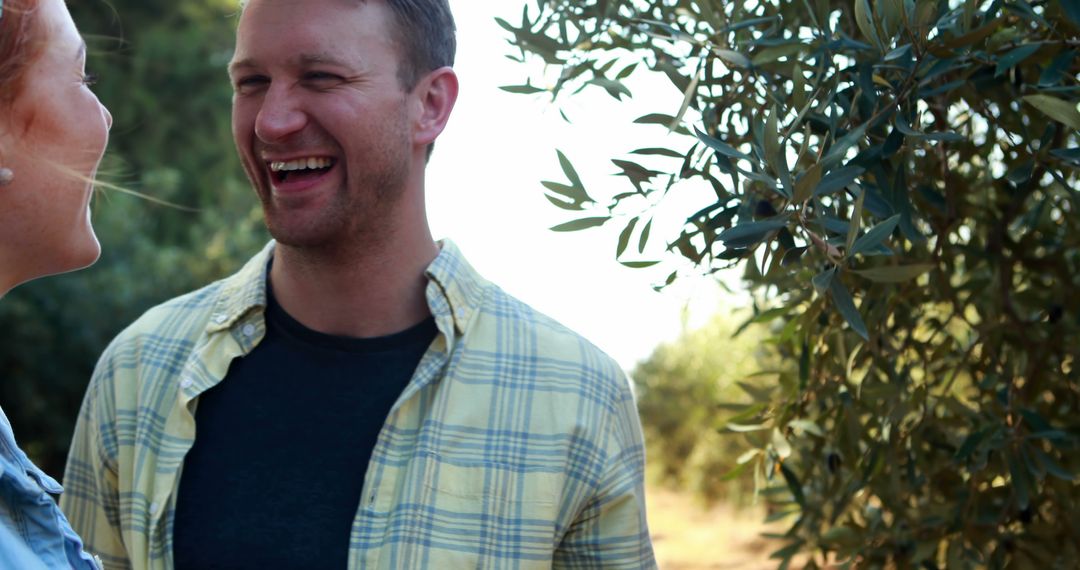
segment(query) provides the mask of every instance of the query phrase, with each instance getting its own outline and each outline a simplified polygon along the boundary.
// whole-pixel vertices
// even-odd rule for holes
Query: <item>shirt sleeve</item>
[[[644,441],[634,399],[627,385],[611,416],[607,432],[605,462],[594,494],[571,525],[554,555],[552,567],[562,569],[656,569],[656,564],[646,518],[644,486]]]
[[[62,495],[60,504],[74,530],[82,537],[86,550],[99,558],[106,570],[127,569],[131,567],[121,534],[120,517],[120,493],[117,470],[116,402],[113,396],[116,371],[112,362],[113,346],[102,357],[93,374],[79,414],[66,467],[64,479],[65,491]]]

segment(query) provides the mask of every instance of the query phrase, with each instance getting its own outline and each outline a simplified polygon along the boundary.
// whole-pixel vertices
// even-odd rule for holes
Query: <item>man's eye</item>
[[[309,72],[304,75],[305,80],[317,82],[327,82],[340,81],[341,77],[335,74],[324,72]]]
[[[266,84],[269,80],[264,76],[244,76],[237,78],[234,82],[234,88],[239,91],[241,90],[254,88]]]

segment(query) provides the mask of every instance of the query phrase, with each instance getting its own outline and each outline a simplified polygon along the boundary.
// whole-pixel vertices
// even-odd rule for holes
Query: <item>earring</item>
[[[6,186],[12,183],[14,179],[14,172],[8,168],[0,167],[0,186]]]

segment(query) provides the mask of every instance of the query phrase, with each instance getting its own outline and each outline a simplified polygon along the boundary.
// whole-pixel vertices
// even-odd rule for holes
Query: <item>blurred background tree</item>
[[[739,329],[737,313],[721,312],[699,328],[687,329],[674,341],[658,346],[651,355],[636,366],[632,373],[648,450],[649,480],[679,491],[691,491],[708,505],[722,500],[737,505],[747,503],[754,488],[744,479],[729,480],[723,477],[746,451],[746,442],[715,430],[723,423],[718,413],[718,402],[726,402],[740,408],[751,403],[779,377],[794,378],[794,370],[785,372],[772,368],[781,364],[771,346],[764,343],[769,331],[761,326],[752,326],[734,336]]]
[[[95,197],[94,224],[104,248],[95,269],[37,281],[18,287],[0,302],[0,329],[7,331],[0,346],[0,398],[22,446],[50,475],[61,476],[77,411],[96,359],[112,337],[149,307],[175,295],[199,287],[234,270],[267,240],[259,209],[237,160],[230,131],[231,88],[224,72],[233,50],[235,1],[227,0],[187,0],[181,2],[154,0],[94,0],[68,4],[91,48],[87,69],[100,77],[95,90],[114,116],[110,148],[102,169],[103,179],[197,211],[167,207],[105,189]]]
[[[662,239],[670,253],[707,274],[736,265],[755,298],[755,320],[772,325],[771,343],[795,373],[753,393],[754,403],[720,416],[726,431],[757,435],[727,475],[751,477],[789,529],[778,536],[775,557],[783,568],[798,554],[810,554],[808,568],[835,562],[865,568],[1069,568],[1080,558],[1079,454],[1080,282],[1080,109],[1080,0],[534,0],[526,4],[520,23],[501,22],[520,61],[545,61],[548,72],[505,89],[564,101],[583,89],[602,89],[619,102],[633,94],[624,81],[647,73],[679,89],[669,105],[636,121],[658,133],[652,149],[611,149],[626,184],[625,192],[587,191],[567,157],[560,155],[565,180],[543,182],[550,202],[575,216],[555,228],[564,232],[620,223],[617,257],[636,266],[646,243]],[[709,188],[716,200],[701,211],[688,212],[677,235],[650,234],[652,216],[665,197],[696,187]],[[668,386],[661,397],[724,399],[712,386]],[[716,421],[689,413],[684,427],[658,423],[651,429],[708,431]],[[727,353],[729,343],[717,341],[702,350]]]

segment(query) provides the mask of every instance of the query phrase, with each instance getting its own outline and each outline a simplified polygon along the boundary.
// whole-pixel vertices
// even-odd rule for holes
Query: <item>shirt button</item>
[[[192,386],[194,382],[190,377],[187,377],[183,378],[180,384],[183,389],[186,389]]]
[[[158,502],[152,502],[149,507],[150,513],[152,515],[156,515],[159,510],[160,510],[160,506]]]
[[[250,337],[254,336],[256,331],[256,327],[252,324],[245,324],[242,329],[242,334],[246,337]]]
[[[216,324],[220,325],[226,322],[228,317],[224,314],[218,314],[213,317],[213,322]]]

